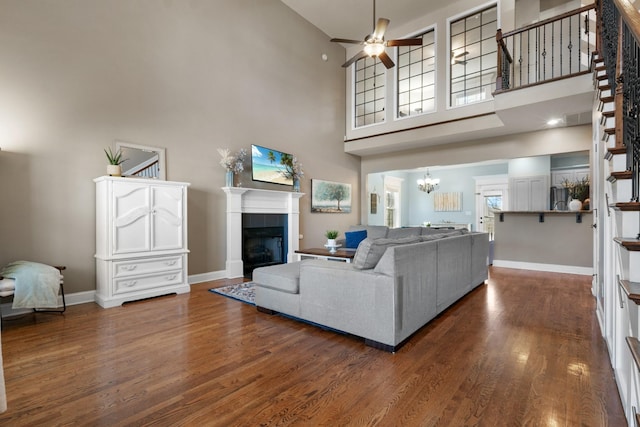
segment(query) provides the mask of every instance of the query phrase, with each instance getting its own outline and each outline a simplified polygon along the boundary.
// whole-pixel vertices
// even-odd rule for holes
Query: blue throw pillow
[[[364,240],[367,236],[367,230],[360,230],[356,231],[345,232],[345,247],[348,248],[356,249],[362,240]]]

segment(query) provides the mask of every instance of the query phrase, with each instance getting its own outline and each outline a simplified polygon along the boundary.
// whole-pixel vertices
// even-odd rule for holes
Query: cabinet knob
[[[128,287],[132,287],[138,282],[135,280],[133,281],[125,282],[121,283],[124,285],[122,286]]]
[[[170,261],[166,261],[165,264],[169,266],[175,265],[177,261],[176,260],[172,260]]]
[[[126,271],[132,271],[136,269],[137,267],[137,265],[129,265],[125,266],[122,266],[122,269]]]
[[[169,276],[165,276],[165,280],[174,280],[176,277],[176,275],[173,275]]]

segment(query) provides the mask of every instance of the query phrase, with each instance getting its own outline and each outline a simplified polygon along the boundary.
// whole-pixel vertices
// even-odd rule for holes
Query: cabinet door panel
[[[152,250],[162,250],[179,249],[183,247],[183,213],[184,209],[183,202],[183,188],[179,187],[170,187],[159,186],[151,188],[152,211],[151,240],[151,244]]]
[[[148,200],[148,188],[143,186],[133,185],[126,183],[116,183],[113,188],[113,253],[117,254],[146,251],[150,250],[149,227],[149,222],[150,212]]]

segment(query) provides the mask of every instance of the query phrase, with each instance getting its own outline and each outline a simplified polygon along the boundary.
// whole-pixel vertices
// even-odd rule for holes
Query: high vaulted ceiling
[[[360,40],[370,33],[373,28],[373,0],[281,0],[288,6],[329,36],[333,38],[344,38]],[[390,28],[397,27],[414,19],[418,16],[424,16],[435,10],[450,4],[453,0],[375,0],[376,10],[376,18],[383,17],[390,20]]]

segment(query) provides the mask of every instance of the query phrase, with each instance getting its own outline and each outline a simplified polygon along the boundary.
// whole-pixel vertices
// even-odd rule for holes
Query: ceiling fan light
[[[366,43],[363,49],[366,54],[371,57],[374,57],[380,55],[384,50],[384,44],[380,43]]]

